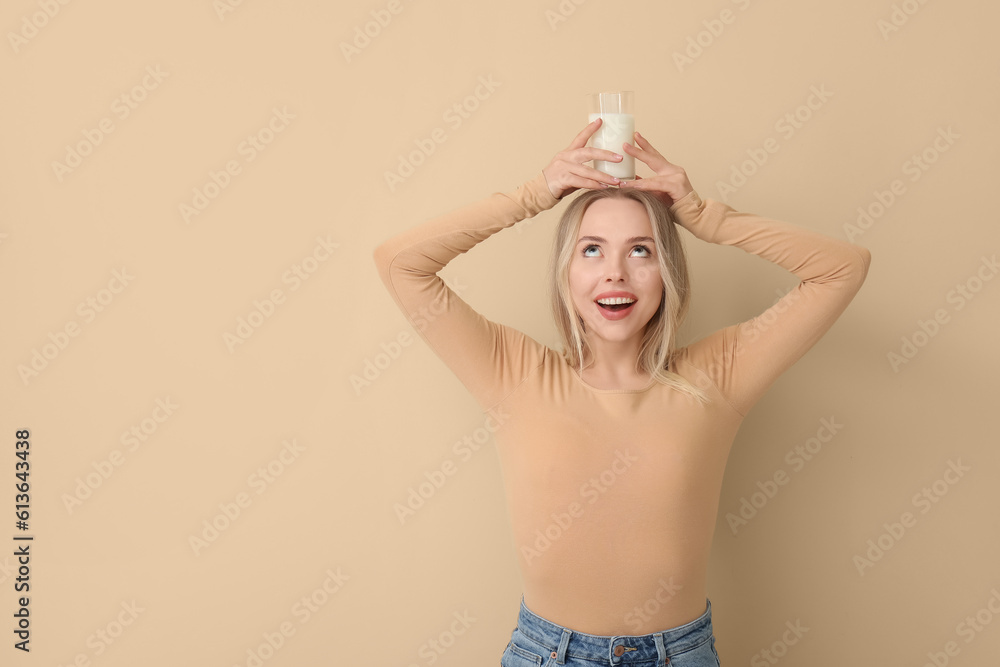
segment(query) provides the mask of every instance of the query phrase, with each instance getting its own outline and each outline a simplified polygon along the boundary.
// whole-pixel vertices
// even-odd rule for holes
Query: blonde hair
[[[569,269],[584,214],[592,203],[601,199],[633,200],[644,206],[651,224],[661,281],[663,288],[660,305],[645,327],[636,364],[636,371],[649,373],[655,380],[701,401],[707,400],[703,391],[671,370],[676,350],[676,334],[687,312],[691,292],[685,252],[677,229],[667,206],[652,193],[631,189],[609,188],[600,190],[588,190],[572,201],[564,213],[557,227],[549,270],[549,283],[553,316],[564,346],[563,357],[572,366],[578,366],[582,374],[584,354],[592,351],[584,336],[585,325],[574,306],[569,284]]]

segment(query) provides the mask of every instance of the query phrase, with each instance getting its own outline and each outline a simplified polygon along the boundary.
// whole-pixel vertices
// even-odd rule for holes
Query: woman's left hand
[[[636,131],[635,136],[636,147],[626,142],[623,146],[624,151],[638,160],[644,163],[652,169],[656,175],[649,178],[642,178],[637,175],[635,181],[623,181],[619,186],[649,191],[659,195],[668,207],[691,192],[693,188],[683,168],[669,162],[642,136]]]

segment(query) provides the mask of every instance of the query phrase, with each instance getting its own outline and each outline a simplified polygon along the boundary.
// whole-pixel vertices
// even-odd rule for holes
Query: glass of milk
[[[623,156],[623,160],[619,162],[594,161],[594,167],[600,171],[623,180],[633,180],[635,176],[634,158],[623,151],[622,143],[632,143],[635,129],[633,110],[633,101],[634,95],[632,91],[595,93],[589,95],[589,122],[593,122],[599,117],[603,119],[602,125],[591,138],[589,146],[613,151]]]

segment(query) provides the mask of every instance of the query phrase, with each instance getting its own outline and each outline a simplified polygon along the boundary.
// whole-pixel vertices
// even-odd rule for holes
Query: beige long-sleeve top
[[[500,426],[495,433],[528,608],[556,622],[590,634],[645,634],[692,620],[704,611],[706,570],[726,460],[740,423],[772,383],[815,344],[844,311],[866,278],[871,256],[865,248],[790,224],[743,212],[692,191],[671,206],[673,218],[696,237],[710,243],[735,246],[793,272],[802,282],[757,317],[719,330],[677,351],[671,369],[708,393],[704,405],[654,380],[642,389],[599,389],[589,385],[559,354],[516,329],[483,317],[453,292],[436,274],[453,258],[499,232],[558,204],[541,172],[511,193],[499,193],[418,225],[384,242],[374,253],[379,273],[394,300],[423,338]]]

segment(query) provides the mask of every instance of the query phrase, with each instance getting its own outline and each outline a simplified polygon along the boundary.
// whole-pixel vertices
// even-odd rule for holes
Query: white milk
[[[634,128],[634,115],[619,113],[590,113],[589,122],[593,122],[600,117],[604,119],[600,128],[593,135],[589,144],[593,147],[613,151],[623,156],[623,160],[619,162],[594,161],[594,167],[607,174],[626,180],[635,179],[635,171],[634,158],[626,153],[622,147],[623,143],[633,144]]]

